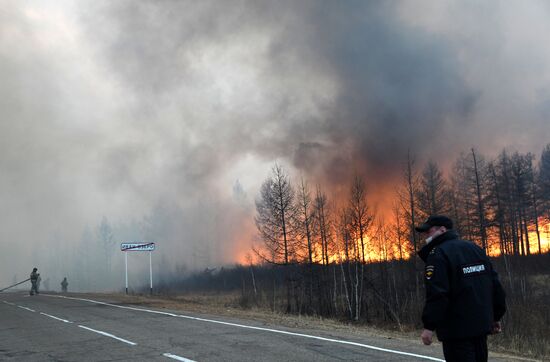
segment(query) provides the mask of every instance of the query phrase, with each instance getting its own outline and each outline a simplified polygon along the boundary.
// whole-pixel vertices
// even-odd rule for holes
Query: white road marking
[[[164,353],[163,356],[174,359],[179,361],[188,362],[195,362],[195,361],[188,359],[187,359],[183,357],[168,353]]]
[[[360,347],[384,352],[430,360],[434,361],[445,362],[445,360],[433,357],[384,348],[374,346],[350,341],[327,338],[317,336],[274,329],[245,325],[208,319],[176,314],[165,312],[132,307],[123,306],[89,299],[44,294],[46,296],[78,300],[125,309],[145,312],[149,313],[165,315],[212,323],[225,325],[248,329],[258,330],[263,331],[307,338],[342,344],[351,345]]]
[[[35,310],[22,306],[18,306],[20,305],[16,306],[18,307],[32,312],[36,312]]]
[[[15,304],[10,302],[4,301],[3,300],[4,303],[10,305],[15,306]]]
[[[325,341],[356,346],[380,351],[385,352],[431,360],[438,361],[444,361],[444,360],[428,356],[410,353],[406,352],[383,348],[365,344],[354,342],[310,335],[280,330],[258,327],[250,326],[227,322],[206,319],[182,315],[178,315],[178,317],[195,320],[226,325],[238,327],[243,328],[259,330],[264,331],[307,338]]]
[[[41,314],[54,319],[67,323],[73,323],[73,322],[51,315],[41,312],[39,313]]]
[[[81,328],[100,334],[123,342],[132,345],[137,345],[137,343],[132,342],[113,335],[108,333],[90,328],[82,325],[77,325]]]

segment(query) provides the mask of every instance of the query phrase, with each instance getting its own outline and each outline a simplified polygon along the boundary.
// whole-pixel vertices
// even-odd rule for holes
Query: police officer
[[[35,267],[31,273],[30,276],[31,286],[30,295],[39,294],[38,287],[38,281],[40,277],[40,275],[41,274],[37,273],[37,268]]]
[[[422,315],[424,328],[421,338],[425,345],[431,345],[434,330],[443,345],[443,350],[446,361],[488,361],[487,343],[487,334],[501,332],[500,320],[506,311],[505,302],[505,294],[491,263],[484,250],[472,242],[460,240],[458,235],[453,229],[453,223],[447,216],[433,215],[415,229],[426,237],[426,245],[417,253],[425,263],[426,300]]]

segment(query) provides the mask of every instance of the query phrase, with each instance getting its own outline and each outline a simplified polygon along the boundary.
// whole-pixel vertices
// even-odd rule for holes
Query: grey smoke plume
[[[0,13],[0,199],[2,204],[0,282],[11,282],[13,274],[24,275],[37,263],[48,269],[61,252],[67,265],[50,271],[59,279],[86,258],[99,263],[96,230],[104,215],[113,227],[113,268],[119,273],[122,257],[116,249],[119,242],[130,239],[154,239],[160,246],[154,257],[164,265],[186,264],[188,268],[218,265],[240,259],[254,237],[252,200],[275,160],[333,187],[346,183],[355,169],[364,169],[375,186],[394,178],[409,147],[419,158],[448,163],[458,152],[473,146],[483,153],[493,154],[505,146],[537,153],[549,141],[550,93],[550,48],[544,38],[550,33],[549,8],[544,1],[515,4],[481,4],[477,2],[251,1],[116,1],[7,3]],[[89,245],[93,258],[81,254]]]

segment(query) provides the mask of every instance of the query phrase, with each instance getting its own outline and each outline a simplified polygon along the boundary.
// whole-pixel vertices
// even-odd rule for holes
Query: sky
[[[96,245],[98,227],[103,219],[113,228],[112,267],[117,276],[110,285],[96,284],[97,289],[120,284],[123,255],[117,248],[122,241],[145,240],[158,243],[154,256],[156,273],[173,272],[178,265],[191,269],[224,265],[239,260],[254,240],[254,199],[276,161],[296,177],[302,176],[333,191],[346,186],[356,169],[364,172],[374,194],[393,183],[409,148],[421,163],[430,159],[447,166],[462,152],[473,148],[492,158],[505,147],[538,155],[550,139],[550,5],[545,1],[506,2],[452,1],[95,1],[3,1],[0,10],[0,257],[0,286],[25,277],[36,265],[55,281],[68,273],[82,280],[82,266],[99,259],[103,251]],[[147,258],[133,255],[131,264],[146,268]]]

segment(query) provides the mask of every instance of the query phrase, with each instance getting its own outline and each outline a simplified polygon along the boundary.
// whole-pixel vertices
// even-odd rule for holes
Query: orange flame
[[[380,235],[366,236],[363,243],[365,246],[364,253],[366,262],[381,262],[395,260],[409,260],[413,252],[410,248],[408,241],[403,240],[401,247],[395,239],[381,232]],[[362,260],[363,256],[363,251],[360,239],[356,239],[348,248],[349,249],[347,255],[341,240],[338,241],[335,246],[329,249],[328,260],[330,264],[345,262],[349,256],[349,261]],[[528,235],[530,253],[533,254],[539,253],[539,236],[540,238],[540,253],[546,253],[550,252],[550,222],[540,219],[539,222],[539,234],[534,230],[529,230]],[[262,261],[250,250],[242,250],[237,254],[236,261],[241,264],[245,265],[262,263]],[[501,255],[500,242],[498,235],[493,234],[489,236],[487,248],[487,253],[491,256],[497,256]],[[312,246],[312,259],[314,264],[323,264],[323,252],[320,243],[314,243]],[[303,244],[299,251],[301,255],[307,255],[307,246]]]

